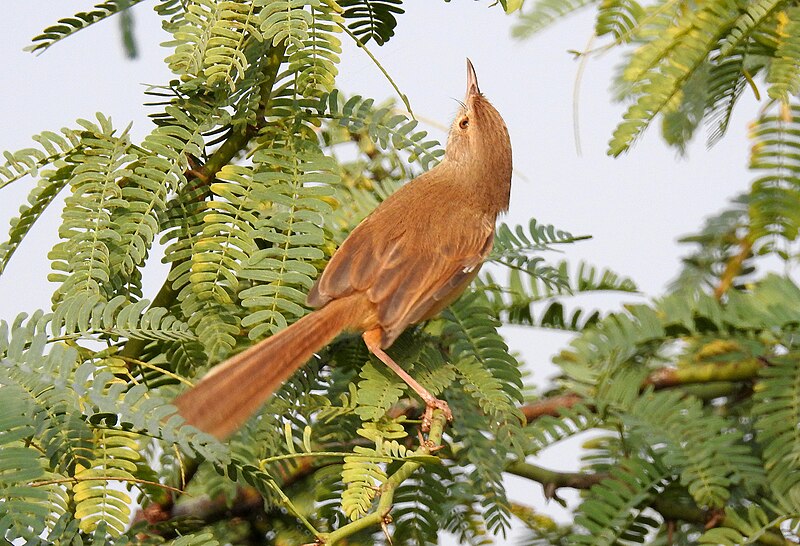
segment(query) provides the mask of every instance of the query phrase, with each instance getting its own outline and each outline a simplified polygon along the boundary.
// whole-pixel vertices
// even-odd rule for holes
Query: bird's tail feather
[[[191,389],[178,396],[173,403],[188,423],[223,440],[238,429],[267,399],[275,390],[316,352],[352,324],[357,310],[346,299],[333,301],[324,307],[305,316],[289,327],[238,354],[217,366]]]

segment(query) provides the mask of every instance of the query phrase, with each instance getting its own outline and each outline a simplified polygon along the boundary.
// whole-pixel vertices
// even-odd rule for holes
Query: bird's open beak
[[[480,95],[480,90],[478,86],[477,78],[474,67],[470,60],[467,57],[467,87],[466,96],[467,100],[471,95]]]

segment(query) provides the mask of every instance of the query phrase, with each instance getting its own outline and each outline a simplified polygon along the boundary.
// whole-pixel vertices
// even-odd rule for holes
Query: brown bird
[[[388,198],[354,229],[331,259],[307,297],[308,305],[318,308],[289,327],[220,364],[191,389],[179,396],[174,403],[188,423],[223,439],[240,427],[280,385],[313,355],[343,331],[360,332],[369,350],[403,379],[427,404],[423,426],[429,422],[434,408],[441,408],[449,419],[453,418],[446,403],[430,394],[384,352],[407,327],[436,315],[459,296],[475,276],[492,247],[496,216],[508,209],[512,169],[511,146],[507,128],[499,113],[480,92],[473,64],[467,59],[467,95],[450,130],[444,158],[437,166],[405,185]]]

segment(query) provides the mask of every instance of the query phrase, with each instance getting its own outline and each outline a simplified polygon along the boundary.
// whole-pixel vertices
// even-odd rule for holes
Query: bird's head
[[[446,150],[446,160],[482,170],[490,169],[493,175],[501,177],[503,181],[510,180],[511,174],[511,144],[507,128],[500,114],[483,95],[480,91],[474,67],[467,58],[467,87],[466,96],[450,130]]]

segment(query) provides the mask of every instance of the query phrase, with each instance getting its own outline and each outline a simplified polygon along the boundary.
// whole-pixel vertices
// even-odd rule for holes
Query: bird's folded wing
[[[363,292],[375,308],[380,326],[392,340],[409,325],[425,318],[431,310],[450,300],[454,291],[461,290],[472,277],[492,248],[495,227],[488,222],[472,229],[456,227],[441,240],[421,244],[418,234],[396,233],[390,240],[376,241],[371,230],[365,229],[354,232],[334,256],[307,299],[311,305],[323,305],[332,299],[343,297],[356,292]]]

